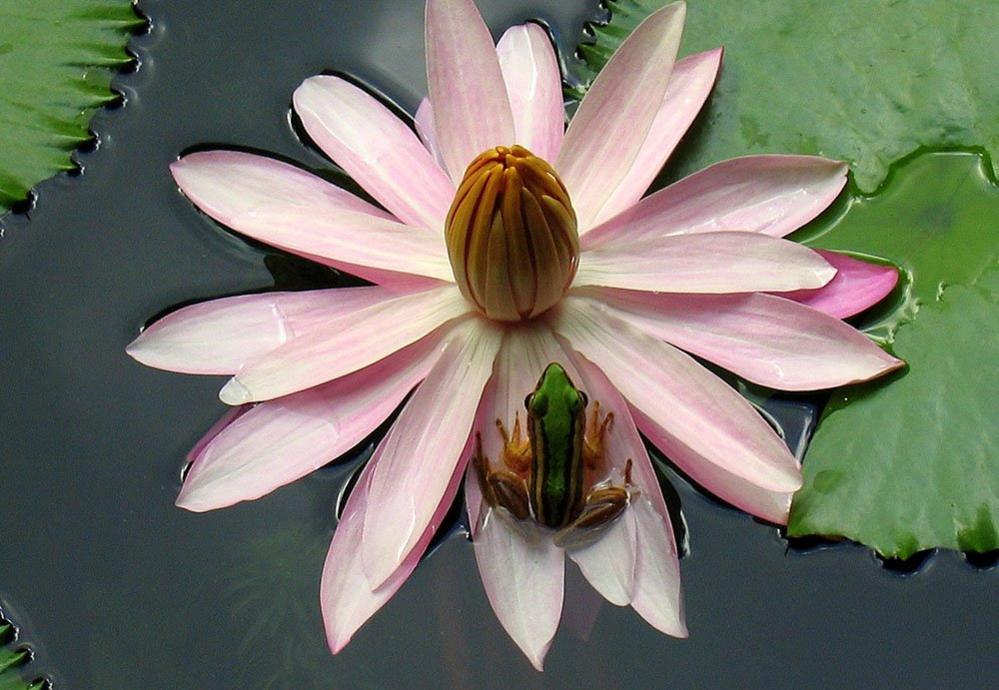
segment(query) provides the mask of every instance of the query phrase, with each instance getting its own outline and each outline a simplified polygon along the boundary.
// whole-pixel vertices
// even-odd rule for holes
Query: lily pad
[[[821,154],[850,162],[859,188],[873,192],[884,180],[892,163],[922,147],[984,146],[999,159],[999,107],[999,51],[992,49],[999,20],[999,4],[993,0],[902,0],[875,2],[868,0],[715,0],[689,3],[682,55],[724,45],[726,53],[721,76],[703,117],[667,171],[671,180],[733,156],[766,152]],[[592,26],[593,38],[579,47],[580,60],[571,65],[580,83],[566,91],[577,99],[620,43],[643,18],[670,0],[608,0],[610,23]]]
[[[75,149],[92,138],[88,126],[94,111],[117,97],[109,88],[113,73],[133,61],[124,48],[129,35],[144,23],[127,0],[17,0],[0,6],[0,74],[3,78],[0,94],[0,213],[25,200],[34,185],[58,172],[76,169],[70,155]]]
[[[41,690],[47,686],[46,682],[42,679],[30,681],[24,680],[21,672],[30,660],[31,656],[27,650],[14,648],[12,644],[15,637],[15,632],[12,625],[0,619],[0,690]]]
[[[846,204],[845,214],[802,232],[809,245],[832,249],[850,249],[894,260],[906,275],[894,298],[862,321],[910,366],[890,379],[835,391],[804,459],[805,485],[794,498],[788,535],[839,535],[867,544],[884,556],[904,559],[924,549],[943,547],[981,553],[999,549],[999,433],[994,422],[999,376],[995,364],[999,357],[999,192],[986,157],[967,153],[933,153],[901,163],[883,193],[868,198],[858,194]]]

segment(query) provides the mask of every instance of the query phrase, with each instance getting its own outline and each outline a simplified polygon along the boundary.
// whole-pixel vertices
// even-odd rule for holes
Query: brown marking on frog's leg
[[[529,438],[523,433],[519,417],[519,413],[515,413],[515,419],[512,434],[508,432],[501,419],[496,419],[496,425],[504,441],[503,457],[505,465],[514,472],[522,476],[529,471],[532,460],[532,452]]]
[[[582,451],[585,464],[588,470],[592,472],[598,470],[603,460],[606,436],[612,427],[614,419],[614,413],[608,413],[600,419],[600,401],[593,401],[591,413],[587,425]]]
[[[519,520],[524,520],[530,516],[529,500],[525,481],[518,475],[506,469],[493,470],[489,459],[483,454],[481,434],[476,433],[476,451],[472,458],[481,491],[487,504],[493,508],[502,508],[508,511]]]
[[[495,499],[494,507],[503,507],[519,520],[527,520],[530,516],[530,509],[528,493],[526,484],[520,476],[508,470],[497,470],[491,472],[487,475],[486,480],[490,487],[490,491]]]
[[[582,512],[572,523],[557,532],[554,537],[555,544],[563,548],[582,544],[598,535],[600,531],[608,526],[623,513],[627,506],[631,495],[628,489],[618,486],[606,486],[592,490],[587,496]]]
[[[488,458],[484,455],[482,445],[481,433],[476,432],[476,450],[472,457],[472,461],[475,468],[479,486],[484,498],[488,504],[495,506],[497,501],[492,488],[487,478],[491,472],[491,464]]]

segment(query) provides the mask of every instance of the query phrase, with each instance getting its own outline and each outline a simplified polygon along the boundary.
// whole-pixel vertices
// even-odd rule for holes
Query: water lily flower
[[[411,395],[349,495],[325,564],[320,597],[330,646],[337,653],[411,574],[463,483],[481,581],[499,621],[539,670],[561,616],[566,553],[608,601],[632,608],[659,631],[685,636],[676,549],[670,519],[640,431],[692,479],[725,501],[769,522],[785,524],[791,495],[802,483],[798,461],[753,407],[694,358],[702,358],[761,386],[790,391],[822,389],[870,379],[903,365],[840,319],[876,303],[895,286],[896,271],[782,239],[826,209],[846,184],[847,166],[821,157],[765,155],[725,161],[642,197],[707,98],[722,62],[720,48],[676,60],[685,14],[684,3],[674,3],[649,16],[622,45],[593,84],[566,130],[558,61],[548,34],[535,23],[512,27],[496,46],[472,0],[427,0],[426,47],[429,92],[410,126],[365,90],[337,76],[312,76],[294,93],[294,107],[311,139],[380,205],[374,205],[293,166],[257,155],[229,151],[193,152],[172,165],[173,176],[187,197],[217,221],[249,237],[367,279],[371,287],[246,295],[185,307],[152,324],[127,350],[143,364],[180,372],[231,376],[219,396],[234,409],[197,446],[177,504],[201,512],[259,497],[334,460],[367,436]],[[615,420],[607,436],[602,479],[631,484],[627,508],[596,539],[561,549],[544,528],[520,525],[485,499],[470,457],[479,451],[495,459],[503,452],[496,421],[510,425],[548,362],[560,362],[575,384]]]

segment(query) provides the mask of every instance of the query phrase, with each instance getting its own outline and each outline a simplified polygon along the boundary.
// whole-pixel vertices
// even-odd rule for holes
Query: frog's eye
[[[547,413],[548,405],[548,397],[537,392],[529,395],[525,401],[525,404],[529,412],[533,415],[538,416],[542,416]]]
[[[582,412],[586,407],[588,403],[588,399],[585,393],[577,389],[570,390],[572,391],[567,391],[566,402],[573,413],[578,414]]]

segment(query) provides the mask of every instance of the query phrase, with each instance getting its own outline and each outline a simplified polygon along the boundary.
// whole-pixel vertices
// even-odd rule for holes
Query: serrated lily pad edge
[[[95,121],[99,116],[124,108],[128,100],[123,79],[131,79],[141,69],[146,57],[146,52],[136,39],[150,34],[153,28],[153,23],[149,16],[141,7],[141,0],[131,0],[130,4],[137,20],[123,49],[131,58],[117,68],[106,68],[112,75],[107,99],[102,105],[91,109],[88,127],[88,136],[75,145],[69,153],[69,168],[54,173],[31,184],[26,197],[10,207],[0,204],[0,233],[4,228],[4,222],[10,215],[28,215],[37,205],[39,197],[39,186],[55,178],[80,176],[84,171],[84,166],[79,157],[81,153],[88,153],[98,150],[101,139],[101,132],[94,127]]]

